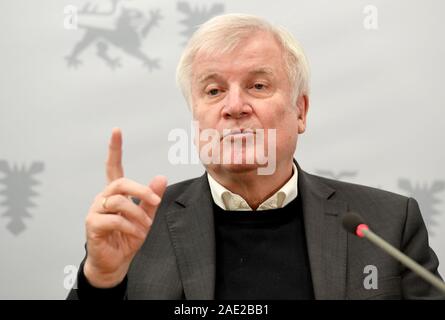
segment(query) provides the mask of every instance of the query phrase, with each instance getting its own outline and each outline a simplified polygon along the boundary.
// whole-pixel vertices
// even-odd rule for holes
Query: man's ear
[[[306,94],[302,94],[304,95],[299,96],[296,102],[297,113],[298,119],[297,118],[298,124],[298,134],[301,134],[305,132],[306,126],[306,120],[309,107],[309,98]]]

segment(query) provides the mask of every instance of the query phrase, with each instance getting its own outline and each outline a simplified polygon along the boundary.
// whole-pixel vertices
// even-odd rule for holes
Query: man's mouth
[[[234,137],[232,138],[243,137],[253,135],[255,134],[255,130],[254,129],[244,128],[238,128],[234,129],[227,129],[223,130],[222,139],[224,139],[227,137]]]

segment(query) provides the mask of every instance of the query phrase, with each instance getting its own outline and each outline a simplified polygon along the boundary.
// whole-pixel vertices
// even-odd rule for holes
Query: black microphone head
[[[348,212],[344,215],[342,223],[345,230],[355,235],[356,235],[356,231],[358,226],[365,223],[363,219],[358,213],[354,212]]]

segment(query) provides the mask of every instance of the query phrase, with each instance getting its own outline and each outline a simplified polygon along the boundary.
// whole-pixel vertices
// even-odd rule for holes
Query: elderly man
[[[341,226],[342,215],[349,210],[359,211],[375,231],[392,244],[437,275],[438,259],[428,244],[427,233],[416,200],[380,190],[327,179],[305,173],[293,159],[299,135],[305,131],[309,104],[308,65],[301,47],[289,33],[257,17],[237,14],[230,14],[213,18],[198,29],[190,40],[179,63],[177,78],[199,128],[199,134],[211,129],[220,134],[215,148],[210,151],[211,160],[218,153],[231,161],[205,161],[206,172],[203,176],[166,187],[166,179],[158,175],[147,186],[124,178],[121,157],[122,135],[118,128],[113,130],[107,164],[108,185],[95,199],[86,218],[87,252],[78,275],[78,289],[71,292],[69,298],[152,299],[332,299],[442,298],[441,294],[413,273],[369,243],[347,234]],[[375,284],[366,285],[366,271],[371,267],[377,271]],[[273,151],[274,156],[259,162],[257,151],[262,148]],[[205,140],[198,137],[196,143],[200,152],[206,147]],[[260,174],[259,170],[266,167],[274,168],[270,173]],[[247,142],[261,140],[260,145]]]

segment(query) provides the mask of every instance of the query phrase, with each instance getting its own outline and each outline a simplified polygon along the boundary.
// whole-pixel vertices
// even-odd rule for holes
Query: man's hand
[[[109,146],[108,158],[106,162],[106,172],[108,184],[102,192],[98,194],[89,210],[86,220],[87,256],[84,266],[84,273],[91,285],[100,288],[108,288],[119,284],[124,278],[128,271],[131,262],[136,253],[142,245],[149,231],[167,184],[166,178],[162,176],[156,176],[147,187],[131,180],[124,178],[124,171],[122,165],[122,135],[120,129],[114,128]],[[136,197],[142,201],[137,206],[129,197]]]

